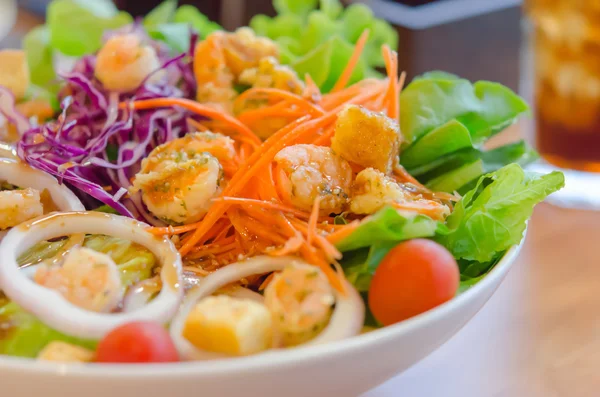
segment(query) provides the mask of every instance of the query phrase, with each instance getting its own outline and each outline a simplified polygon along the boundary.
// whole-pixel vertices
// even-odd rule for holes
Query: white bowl
[[[492,295],[507,273],[521,248],[516,245],[508,251],[504,257],[482,281],[454,299],[430,311],[395,325],[335,343],[235,359],[162,365],[61,365],[0,356],[0,394],[15,397],[108,397],[239,397],[338,397],[358,396],[417,363],[445,342],[473,317]]]

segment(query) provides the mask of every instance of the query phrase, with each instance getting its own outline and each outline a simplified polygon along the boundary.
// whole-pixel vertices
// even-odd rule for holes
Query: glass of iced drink
[[[532,104],[533,123],[530,136],[543,161],[535,167],[554,168],[566,170],[566,190],[553,198],[555,203],[568,206],[600,209],[600,173],[600,155],[600,0],[525,0],[526,28],[526,45],[523,54],[524,63],[522,77],[522,89]]]

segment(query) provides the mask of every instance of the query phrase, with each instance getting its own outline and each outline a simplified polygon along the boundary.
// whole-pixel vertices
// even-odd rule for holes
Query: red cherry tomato
[[[456,261],[448,250],[434,241],[423,239],[414,239],[400,244],[393,248],[383,259],[376,270],[371,283],[368,298],[369,306],[376,319],[385,325],[393,324],[429,310],[453,298],[458,290],[460,279],[459,269]]]
[[[156,363],[175,362],[179,361],[178,353],[173,343],[169,334],[161,324],[149,322],[133,322],[119,327],[113,330],[102,339],[98,346],[96,354],[96,361],[103,363]]]

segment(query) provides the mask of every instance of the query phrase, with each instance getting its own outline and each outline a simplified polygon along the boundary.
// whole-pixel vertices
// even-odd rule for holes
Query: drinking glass
[[[544,172],[557,167],[565,172],[566,188],[551,197],[550,202],[568,207],[600,209],[600,0],[524,0],[525,17],[524,21],[525,43],[522,58],[521,91],[532,105],[532,120],[529,126],[529,137],[543,159],[531,168]]]

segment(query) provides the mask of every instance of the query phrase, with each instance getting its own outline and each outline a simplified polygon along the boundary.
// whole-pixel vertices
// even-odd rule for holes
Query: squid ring
[[[83,205],[74,193],[64,185],[59,184],[57,180],[52,176],[42,171],[32,168],[24,163],[10,159],[0,158],[0,180],[8,182],[9,184],[25,188],[26,187],[32,188],[40,191],[47,190],[56,206],[63,211],[84,211],[85,209]]]
[[[173,320],[170,328],[171,336],[182,358],[194,360],[202,360],[226,357],[222,354],[209,352],[198,349],[182,336],[183,331],[187,317],[197,302],[203,298],[208,296],[224,286],[248,276],[282,270],[289,265],[307,265],[300,258],[292,257],[280,257],[259,256],[228,265],[203,278],[196,288],[188,294],[181,308]],[[336,292],[335,308],[327,326],[313,339],[298,347],[322,344],[350,337],[358,334],[362,328],[364,320],[365,308],[361,297],[350,283],[346,282],[345,289],[345,294]]]
[[[169,239],[155,236],[147,231],[148,226],[138,221],[124,217],[110,214],[90,212],[53,213],[24,223],[11,229],[0,244],[0,288],[12,300],[50,326],[66,334],[81,338],[99,339],[118,326],[133,321],[154,321],[166,323],[175,315],[183,296],[181,257]],[[91,312],[78,307],[69,302],[58,292],[35,283],[19,267],[17,259],[23,252],[40,241],[77,233],[85,233],[109,235],[138,243],[151,251],[162,266],[161,274],[162,288],[157,297],[145,306],[131,312],[110,314]]]

